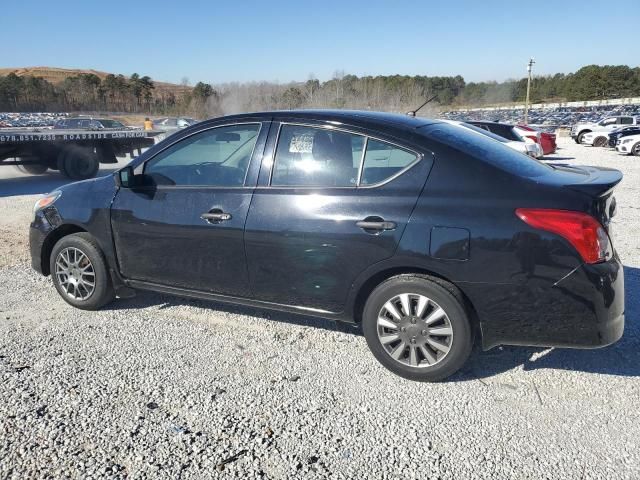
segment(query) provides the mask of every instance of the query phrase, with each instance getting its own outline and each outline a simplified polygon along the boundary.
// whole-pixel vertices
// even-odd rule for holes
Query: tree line
[[[524,101],[527,82],[526,78],[495,82],[466,82],[462,76],[357,76],[336,71],[330,80],[322,81],[310,75],[307,81],[278,84],[269,82],[229,83],[215,86],[201,82],[189,88],[186,79],[182,89],[158,88],[149,77],[136,74],[126,77],[122,75],[111,75],[101,78],[94,74],[80,74],[66,78],[63,82],[54,85],[39,77],[10,74],[0,78],[0,111],[100,111],[173,115],[191,115],[199,118],[239,112],[276,109],[313,108],[348,108],[393,111],[407,111],[416,108],[428,97],[435,96],[432,106],[475,106]],[[537,76],[532,79],[531,102],[556,101],[577,101],[640,96],[640,67],[588,65],[574,73]]]

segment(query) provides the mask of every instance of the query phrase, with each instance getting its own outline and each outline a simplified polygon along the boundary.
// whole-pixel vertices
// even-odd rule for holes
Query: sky
[[[306,80],[311,75],[326,81],[337,71],[358,75],[462,75],[467,82],[525,77],[528,58],[535,57],[534,74],[570,73],[587,64],[639,64],[637,23],[640,18],[640,0],[619,0],[604,8],[602,1],[540,0],[532,2],[491,0],[407,1],[289,1],[196,1],[44,0],[6,0],[0,9],[0,30],[4,42],[0,54],[0,67],[46,66],[94,69],[114,73],[148,75],[158,81],[180,82],[185,77],[193,84],[199,81],[216,84],[228,82],[273,81],[283,83]]]

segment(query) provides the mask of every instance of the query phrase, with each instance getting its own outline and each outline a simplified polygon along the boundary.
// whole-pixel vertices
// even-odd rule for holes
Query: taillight
[[[527,135],[526,137],[532,140],[536,143],[539,143],[539,140],[537,136],[533,135]]]
[[[519,218],[532,227],[557,234],[564,238],[578,251],[584,262],[589,263],[596,263],[606,260],[611,254],[609,237],[600,223],[594,218],[586,213],[566,210],[544,209],[536,209],[518,208],[515,213]]]

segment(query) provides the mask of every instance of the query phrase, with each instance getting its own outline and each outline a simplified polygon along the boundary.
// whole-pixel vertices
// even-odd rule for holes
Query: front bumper
[[[618,144],[620,145],[616,145],[616,150],[617,152],[626,154],[630,153],[630,146],[628,146],[625,144]]]
[[[37,212],[34,219],[30,224],[29,237],[29,243],[32,268],[39,273],[44,274],[48,271],[48,265],[43,265],[43,253],[45,240],[48,234],[52,231],[53,227],[43,212]]]

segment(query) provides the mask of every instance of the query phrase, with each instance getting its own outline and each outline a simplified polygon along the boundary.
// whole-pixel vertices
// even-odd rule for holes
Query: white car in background
[[[596,147],[604,147],[608,145],[609,139],[609,132],[603,131],[585,132],[581,137],[581,145],[590,145]]]
[[[640,157],[640,134],[636,135],[631,135],[623,137],[617,140],[616,145],[616,151],[623,154],[627,155],[632,154]]]
[[[440,121],[463,128],[466,128],[479,134],[487,136],[515,150],[532,157],[537,158],[542,155],[540,145],[533,142],[509,140],[501,136],[495,134],[487,130],[472,124],[460,121],[443,119],[440,119]]]
[[[630,116],[613,116],[611,117],[606,117],[595,123],[578,123],[572,126],[570,134],[576,143],[582,143],[583,136],[588,133],[593,132],[608,133],[618,128],[625,126],[640,125],[640,117]]]

